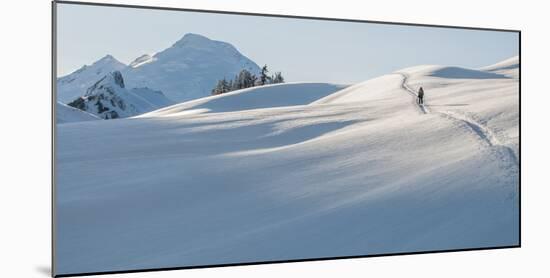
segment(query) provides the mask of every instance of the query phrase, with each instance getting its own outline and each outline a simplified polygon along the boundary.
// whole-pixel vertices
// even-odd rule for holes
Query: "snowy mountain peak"
[[[257,73],[261,70],[258,65],[239,52],[235,47],[228,43],[209,39],[201,35],[188,33],[170,47],[150,57],[144,55],[135,61],[122,72],[128,87],[132,88],[141,87],[147,87],[162,91],[170,99],[181,102],[202,97],[208,96],[218,80],[224,78],[231,78],[238,74],[241,70],[246,69],[253,73]]]
[[[57,86],[57,96],[59,101],[66,103],[73,100],[78,97],[83,95],[89,87],[96,83],[99,79],[113,71],[118,71],[126,68],[126,65],[120,62],[111,55],[106,55],[92,64],[84,66],[70,74],[59,78]]]
[[[121,62],[116,59],[116,58],[109,54],[105,56],[93,63],[92,66],[100,66],[113,65],[117,66],[121,65],[126,66]]]
[[[258,65],[237,50],[234,46],[229,43],[213,40],[198,34],[188,33],[170,47],[153,55],[146,54],[139,57],[127,66],[111,55],[107,55],[94,63],[59,79],[57,92],[58,100],[65,104],[81,96],[102,77],[118,70],[124,77],[124,83],[127,88],[141,88],[146,87],[161,91],[170,99],[179,102],[209,96],[212,89],[221,78],[232,78],[244,69],[257,74],[260,70]]]
[[[209,44],[216,42],[217,42],[206,37],[198,34],[191,33],[187,33],[179,40],[172,46],[176,47],[189,46],[193,46]]]
[[[112,55],[108,54],[106,55],[102,58],[99,60],[97,61],[107,61],[116,60]]]

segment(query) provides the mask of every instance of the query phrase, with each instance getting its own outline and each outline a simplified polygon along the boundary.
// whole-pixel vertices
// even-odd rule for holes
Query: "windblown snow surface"
[[[337,85],[314,83],[297,83],[254,88],[180,104],[133,118],[105,121],[94,121],[58,126],[56,147],[56,248],[56,274],[266,261],[517,245],[519,232],[518,197],[518,79],[497,70],[480,70],[438,66],[420,66],[405,69],[339,90]],[[413,99],[420,85],[426,92],[426,105],[418,106]],[[311,94],[312,86],[324,93]]]

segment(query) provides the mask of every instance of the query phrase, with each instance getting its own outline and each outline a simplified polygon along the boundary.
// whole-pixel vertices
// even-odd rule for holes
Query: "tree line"
[[[258,86],[270,84],[284,83],[284,78],[280,72],[276,72],[272,75],[267,74],[269,73],[266,65],[264,65],[261,70],[259,76],[257,76],[249,71],[245,69],[241,70],[232,80],[228,80],[224,78],[218,81],[216,85],[211,92],[212,95],[217,95],[225,93],[236,90]]]

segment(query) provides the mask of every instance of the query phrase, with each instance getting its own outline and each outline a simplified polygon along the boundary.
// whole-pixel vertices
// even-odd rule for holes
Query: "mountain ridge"
[[[240,52],[230,43],[214,40],[198,34],[186,33],[183,37],[167,48],[153,55],[145,54],[138,57],[127,65],[119,61],[109,54],[94,62],[57,79],[57,96],[59,101],[67,103],[82,95],[87,88],[97,81],[99,77],[109,72],[119,71],[123,74],[126,84],[130,88],[146,87],[161,91],[171,100],[180,102],[208,96],[218,80],[224,78],[231,78],[244,69],[257,74],[260,70],[258,65]]]
[[[154,110],[172,104],[170,100],[166,99],[161,91],[155,91],[148,88],[138,88],[126,89],[124,79],[120,71],[114,71],[104,76],[86,90],[85,94],[69,103],[68,105],[104,119],[113,119],[133,116]]]

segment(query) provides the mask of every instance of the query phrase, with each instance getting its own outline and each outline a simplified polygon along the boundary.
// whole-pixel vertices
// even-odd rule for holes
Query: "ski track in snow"
[[[402,84],[401,82],[401,87],[413,97],[413,101],[419,109],[423,114],[429,114],[430,112],[430,110],[423,104],[419,104],[417,101],[418,96],[414,89],[412,89],[407,83],[408,77],[409,76],[403,73],[397,73],[403,77]]]
[[[492,130],[485,125],[466,115],[458,112],[448,111],[442,112],[437,110],[436,113],[448,119],[461,122],[465,124],[470,129],[484,142],[490,147],[500,147],[504,149],[512,159],[515,165],[518,166],[519,162],[514,150],[501,142]],[[418,96],[415,90],[413,89],[407,84],[409,75],[402,73],[396,73],[403,77],[401,87],[412,96],[416,107],[418,107],[422,114],[429,114],[433,112],[424,104],[420,104],[415,100]]]

